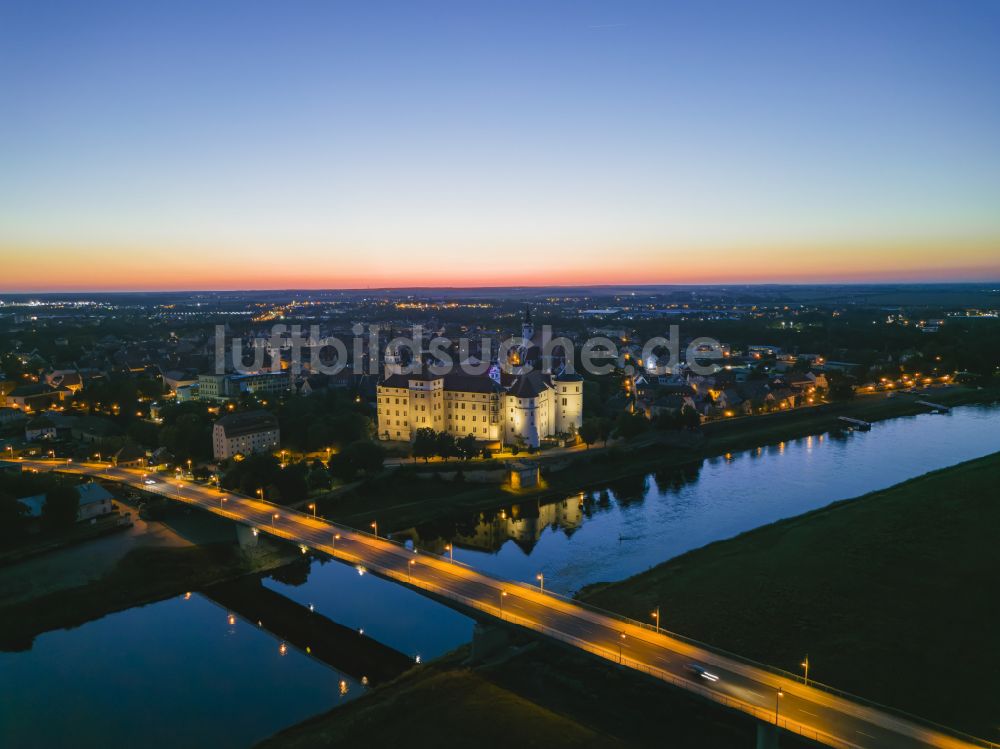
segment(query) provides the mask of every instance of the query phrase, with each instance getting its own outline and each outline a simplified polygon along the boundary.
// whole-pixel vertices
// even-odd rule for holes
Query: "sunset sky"
[[[614,283],[686,283],[1000,279],[1000,2],[674,2],[510,0],[323,2],[65,2],[53,1],[0,4],[0,290],[198,289]]]

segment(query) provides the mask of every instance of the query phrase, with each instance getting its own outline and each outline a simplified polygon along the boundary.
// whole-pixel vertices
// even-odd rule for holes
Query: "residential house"
[[[49,419],[43,416],[39,416],[28,421],[25,426],[25,439],[28,441],[55,440],[57,432],[56,425]]]
[[[91,521],[114,512],[113,497],[104,487],[96,483],[87,483],[76,487],[79,498],[79,504],[77,514],[77,522]],[[45,502],[45,494],[17,499],[26,509],[28,518],[41,518]]]

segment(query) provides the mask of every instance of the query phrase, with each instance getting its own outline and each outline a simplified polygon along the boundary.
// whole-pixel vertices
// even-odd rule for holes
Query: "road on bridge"
[[[872,748],[997,746],[940,731],[855,699],[804,684],[789,675],[785,678],[765,668],[687,641],[642,624],[597,611],[529,584],[494,578],[448,558],[415,551],[368,532],[343,527],[302,512],[195,483],[103,464],[24,460],[24,466],[40,470],[59,470],[115,481],[196,506],[255,528],[258,533],[266,533],[333,556],[344,562],[469,608],[545,635],[631,669],[636,670],[788,730],[831,746]],[[693,673],[691,664],[700,665],[708,674]]]

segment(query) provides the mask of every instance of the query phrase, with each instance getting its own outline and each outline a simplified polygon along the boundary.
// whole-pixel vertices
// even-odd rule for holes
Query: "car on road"
[[[715,682],[719,681],[719,677],[715,674],[710,672],[702,665],[695,663],[689,663],[684,666],[686,671],[693,676],[699,677],[711,682]]]

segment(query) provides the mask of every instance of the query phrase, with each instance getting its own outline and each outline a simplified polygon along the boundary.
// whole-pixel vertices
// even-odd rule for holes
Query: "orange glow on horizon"
[[[593,247],[556,251],[544,248],[497,251],[410,250],[350,252],[291,247],[285,251],[190,248],[129,250],[121,248],[85,249],[13,248],[0,246],[0,263],[4,269],[0,291],[9,292],[303,289],[353,289],[376,288],[702,284],[829,283],[969,281],[1000,280],[1000,239],[957,242],[901,242],[839,246],[812,244],[731,248],[611,248]],[[413,262],[414,252],[426,261]]]

